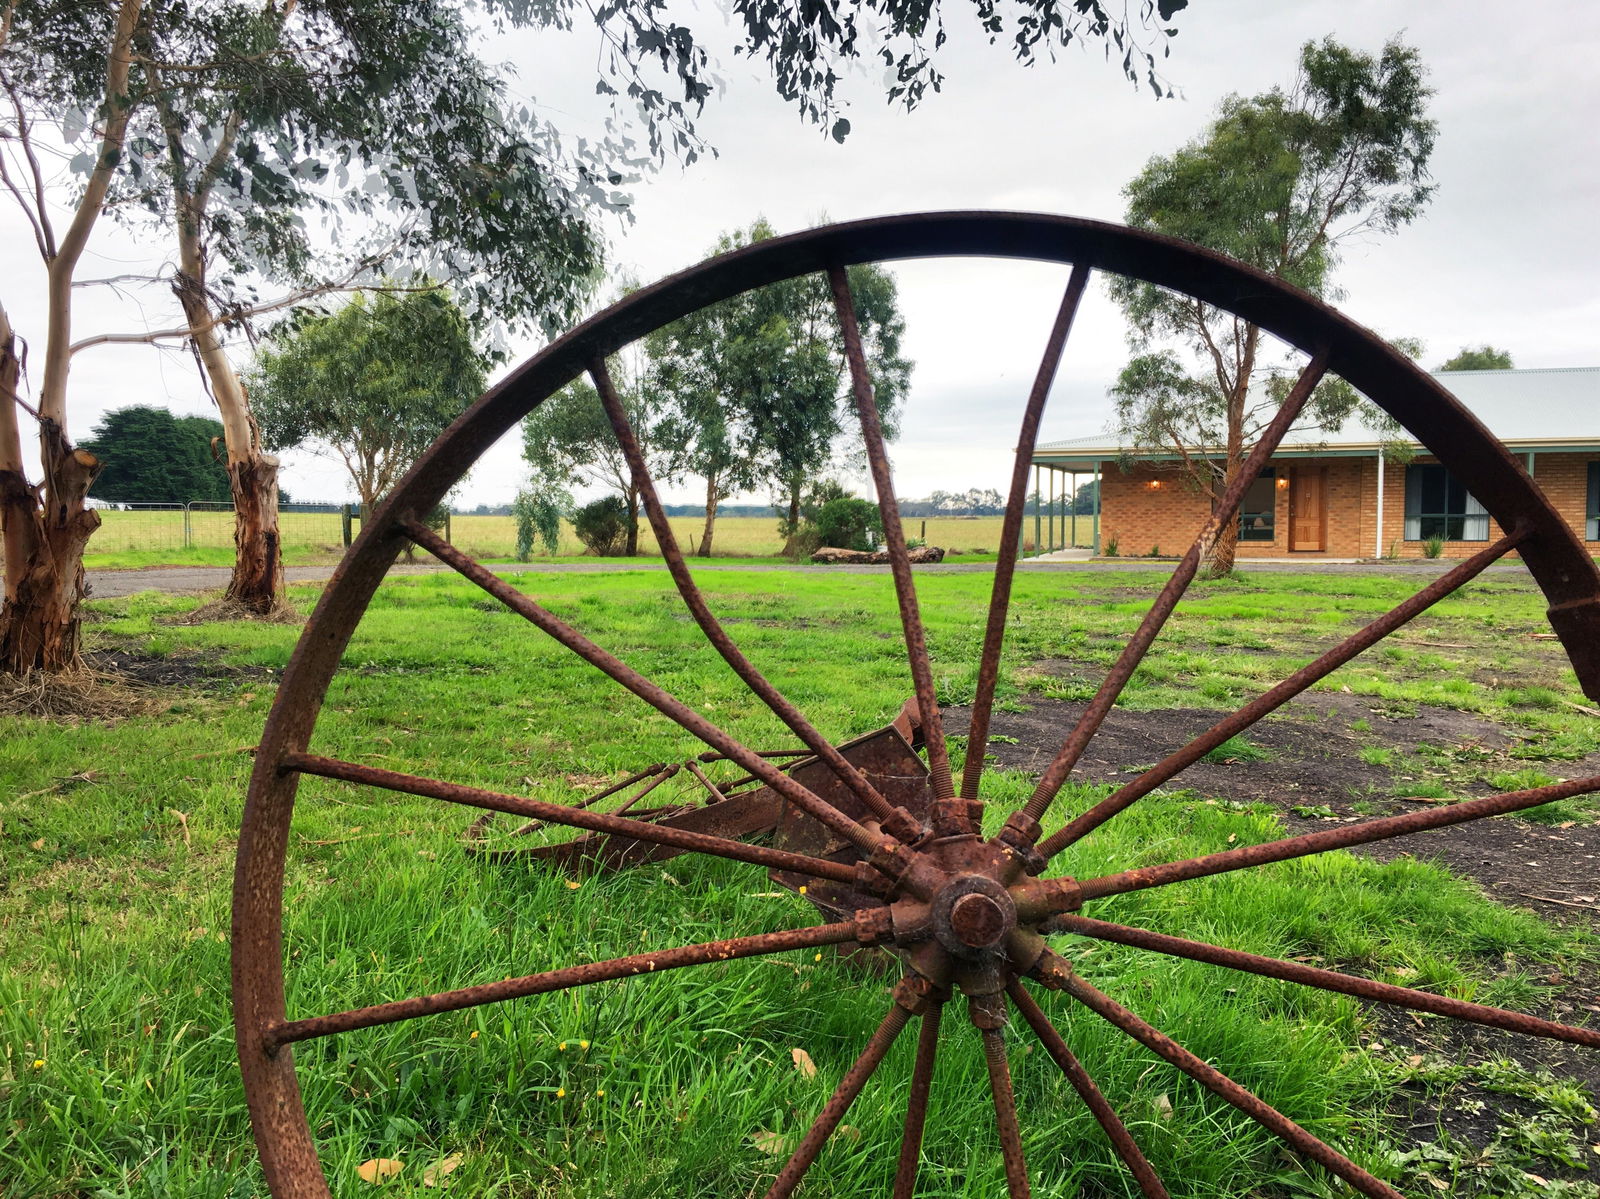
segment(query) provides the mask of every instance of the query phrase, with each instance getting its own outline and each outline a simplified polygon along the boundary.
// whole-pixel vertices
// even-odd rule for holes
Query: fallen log
[[[821,547],[810,556],[813,563],[830,564],[884,564],[890,561],[887,551],[861,551],[830,547]],[[940,547],[919,547],[908,550],[908,560],[914,564],[941,563],[946,551]]]

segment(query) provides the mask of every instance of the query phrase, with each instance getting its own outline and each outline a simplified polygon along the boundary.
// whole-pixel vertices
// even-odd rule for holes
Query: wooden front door
[[[1290,472],[1290,534],[1288,547],[1290,551],[1324,551],[1326,546],[1327,505],[1326,467],[1294,468]]]

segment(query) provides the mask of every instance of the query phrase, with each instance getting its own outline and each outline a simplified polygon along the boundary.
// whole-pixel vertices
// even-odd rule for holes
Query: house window
[[[1586,515],[1586,539],[1590,541],[1600,541],[1600,461],[1588,462],[1588,477]]]
[[[1424,541],[1436,538],[1447,541],[1486,541],[1488,537],[1488,515],[1483,506],[1441,464],[1407,466],[1404,538],[1409,541]]]
[[[1239,540],[1273,542],[1275,534],[1274,525],[1276,502],[1276,494],[1273,468],[1268,468],[1248,488],[1241,502],[1239,513]]]

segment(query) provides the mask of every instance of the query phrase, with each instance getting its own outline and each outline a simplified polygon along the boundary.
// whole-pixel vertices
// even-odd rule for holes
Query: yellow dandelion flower
[[[479,1030],[472,1030],[469,1035],[469,1040],[477,1040],[479,1037]]]
[[[31,1067],[35,1070],[42,1070],[45,1064],[44,1059],[40,1058],[34,1060]]]
[[[590,1047],[590,1042],[587,1040],[579,1040],[579,1046],[580,1050],[588,1050]]]
[[[596,1093],[596,1097],[603,1097],[605,1093],[604,1089],[597,1089]]]
[[[557,1098],[564,1098],[566,1094],[565,1088],[558,1088],[556,1092]]]
[[[802,884],[799,888],[799,894],[803,895],[807,894],[808,889],[807,885]]]
[[[814,956],[814,961],[819,963],[822,959],[822,954],[818,951]]]

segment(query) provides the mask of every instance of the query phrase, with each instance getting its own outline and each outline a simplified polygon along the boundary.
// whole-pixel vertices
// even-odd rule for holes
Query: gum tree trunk
[[[107,58],[105,103],[96,161],[65,233],[57,245],[51,223],[42,206],[36,214],[42,255],[47,269],[47,333],[37,413],[43,480],[36,488],[28,483],[24,469],[19,415],[20,364],[9,319],[0,307],[0,542],[4,548],[4,599],[0,609],[0,672],[17,675],[39,670],[59,674],[79,667],[81,639],[78,609],[87,592],[82,561],[85,545],[100,523],[98,514],[84,505],[87,493],[102,465],[94,454],[73,448],[66,430],[66,396],[72,349],[71,290],[76,268],[104,205],[113,174],[120,161],[131,111],[128,90],[133,35],[142,9],[141,0],[124,0],[117,6],[115,31]]]
[[[701,542],[698,553],[700,557],[707,558],[711,556],[714,527],[720,497],[718,487],[714,478],[707,478],[706,515]]]
[[[218,321],[210,309],[203,283],[203,263],[197,236],[190,236],[197,223],[182,221],[185,231],[180,240],[181,270],[175,286],[223,423],[228,472],[235,509],[235,563],[225,597],[256,614],[268,615],[281,603],[284,586],[278,511],[278,459],[262,450],[258,426],[250,411],[244,386],[228,360],[217,332]]]
[[[0,611],[0,672],[19,675],[38,670],[59,674],[80,665],[80,622],[77,607],[86,594],[82,557],[87,541],[101,522],[98,514],[83,504],[101,463],[91,452],[74,449],[54,421],[41,420],[41,448],[46,483],[37,489],[29,485],[23,470],[17,400],[20,372],[14,337],[4,310],[0,309],[0,524],[4,550],[4,604]]]

